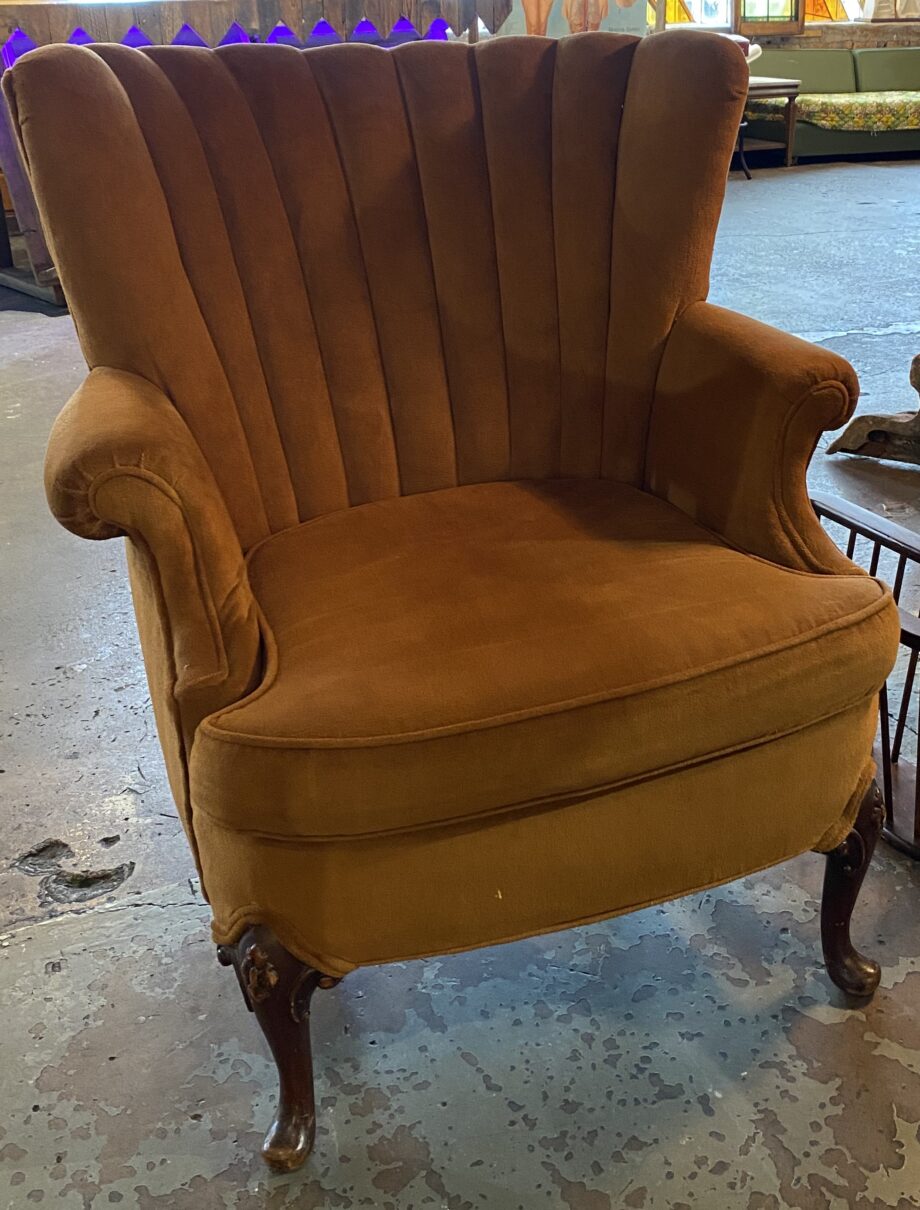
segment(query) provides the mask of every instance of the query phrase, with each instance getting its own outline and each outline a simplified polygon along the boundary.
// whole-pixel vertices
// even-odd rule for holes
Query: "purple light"
[[[29,51],[37,48],[37,44],[20,28],[16,28],[3,46],[0,54],[5,68],[11,68],[18,59]]]
[[[250,36],[244,27],[238,22],[234,21],[228,28],[225,34],[218,44],[221,46],[242,43],[249,43],[251,40]]]
[[[307,46],[311,47],[337,44],[342,42],[342,38],[330,23],[325,20],[320,20],[313,28],[307,40]]]
[[[436,18],[432,22],[424,36],[424,40],[448,40],[448,24],[443,18]]]
[[[421,35],[409,19],[405,16],[401,16],[394,25],[386,42],[386,46],[395,46],[414,41],[420,40]]]
[[[122,40],[122,44],[130,47],[137,48],[154,45],[152,39],[141,29],[136,25],[132,25],[128,30]]]
[[[172,40],[173,45],[204,47],[208,45],[198,32],[189,23],[184,23]]]
[[[291,45],[300,48],[302,44],[292,29],[283,23],[279,22],[269,34],[266,39],[266,44],[282,44]]]
[[[360,21],[356,26],[351,36],[350,41],[359,43],[380,44],[382,39],[377,29],[369,20],[365,18]]]
[[[95,40],[86,30],[79,26],[74,28],[67,40],[69,44],[76,45],[85,45],[92,44]]]

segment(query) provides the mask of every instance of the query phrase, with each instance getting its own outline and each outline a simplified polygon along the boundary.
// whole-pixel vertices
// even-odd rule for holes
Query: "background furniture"
[[[296,1167],[312,1146],[314,1115],[307,1022],[311,994],[360,966],[488,945],[621,913],[736,878],[812,848],[829,854],[821,936],[830,976],[851,995],[872,995],[880,970],[851,947],[848,922],[882,819],[870,761],[879,693],[898,649],[898,612],[886,588],[855,570],[824,533],[808,501],[804,472],[820,432],[852,414],[857,381],[841,357],[705,302],[713,242],[749,76],[744,59],[725,38],[675,32],[644,39],[606,35],[375,48],[45,46],[21,59],[2,81],[91,373],[55,423],[45,466],[49,503],[61,523],[86,538],[126,537],[141,640],[171,785],[201,874],[222,962],[232,966],[278,1060],[282,1096],[263,1153],[276,1168]]]
[[[43,299],[56,305],[64,305],[63,293],[43,233],[34,198],[11,125],[7,107],[4,102],[0,107],[0,166],[9,198],[15,213],[17,233],[22,240],[26,264],[16,264],[5,214],[6,198],[0,217],[0,285]]]
[[[758,62],[759,73],[798,78],[801,83],[798,100],[793,156],[822,156],[920,150],[920,48],[900,48],[785,50],[766,48]],[[781,101],[753,98],[746,107],[749,139],[783,140]]]
[[[797,112],[797,99],[801,84],[800,80],[763,76],[750,76],[748,92],[748,109],[756,100],[771,99],[784,101],[783,117],[784,127],[784,162],[787,167],[792,164]],[[744,128],[745,135],[749,124],[746,109]],[[741,145],[743,158],[744,139],[742,135]]]

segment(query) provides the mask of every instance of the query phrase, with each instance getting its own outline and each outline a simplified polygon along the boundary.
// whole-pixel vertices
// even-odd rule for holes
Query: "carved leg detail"
[[[850,923],[851,915],[884,820],[884,808],[878,786],[873,782],[862,803],[852,830],[841,844],[827,855],[821,914],[822,945],[828,973],[835,984],[851,996],[867,998],[875,992],[880,980],[880,969],[877,963],[861,955],[853,946],[850,939]]]
[[[315,1111],[309,1019],[311,997],[317,987],[332,987],[339,981],[304,964],[290,954],[266,926],[256,925],[247,929],[236,944],[218,946],[218,958],[222,965],[233,966],[248,1007],[255,1015],[268,1042],[277,1066],[280,1084],[278,1108],[262,1147],[262,1155],[268,1165],[277,1171],[293,1171],[304,1162],[312,1149],[315,1131]]]

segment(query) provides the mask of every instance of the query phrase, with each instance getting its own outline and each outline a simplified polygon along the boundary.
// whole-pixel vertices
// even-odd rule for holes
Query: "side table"
[[[785,166],[789,167],[793,162],[795,129],[797,113],[797,99],[801,86],[801,81],[789,79],[757,76],[752,75],[749,80],[748,99],[786,98],[785,115]],[[741,158],[744,163],[743,132],[740,139]]]

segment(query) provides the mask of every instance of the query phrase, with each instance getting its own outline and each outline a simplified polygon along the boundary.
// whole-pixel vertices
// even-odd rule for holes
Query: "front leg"
[[[851,915],[884,820],[884,808],[878,787],[874,780],[863,801],[850,833],[838,847],[827,854],[821,913],[822,944],[826,966],[832,981],[850,996],[867,998],[872,996],[880,982],[880,967],[876,962],[863,956],[853,947],[850,937]]]
[[[278,1171],[293,1171],[305,1161],[312,1149],[315,1132],[315,1108],[309,1018],[311,997],[317,987],[330,988],[340,981],[299,961],[284,948],[267,926],[255,925],[249,927],[234,945],[218,945],[218,958],[222,965],[233,966],[248,1007],[255,1015],[269,1044],[278,1069],[280,1086],[278,1107],[262,1147],[262,1155],[268,1165]]]

